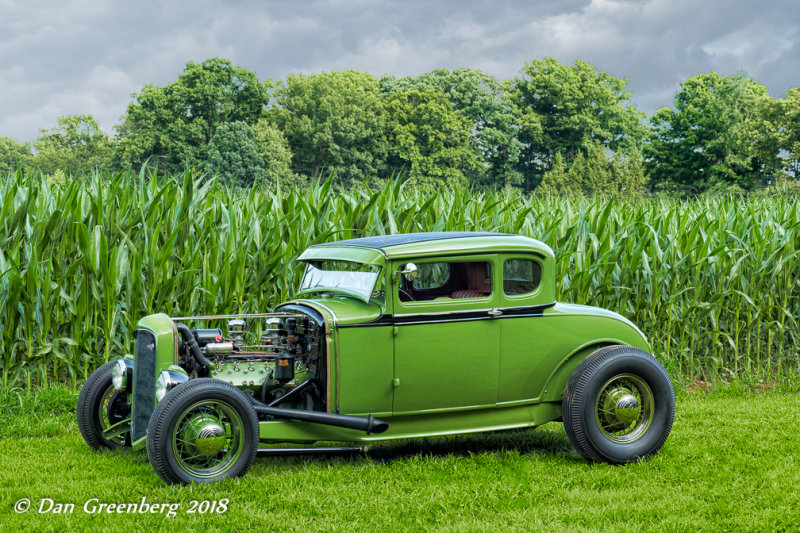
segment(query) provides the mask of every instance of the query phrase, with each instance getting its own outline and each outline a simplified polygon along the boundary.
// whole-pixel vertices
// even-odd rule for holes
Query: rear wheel
[[[77,421],[80,432],[87,444],[94,449],[110,448],[109,449],[130,447],[130,434],[119,435],[109,439],[103,438],[103,431],[115,424],[130,417],[131,409],[128,396],[124,391],[116,391],[112,384],[112,372],[115,362],[111,361],[103,365],[91,374],[83,386],[79,395],[77,407]]]
[[[607,463],[627,463],[657,453],[669,435],[674,417],[674,391],[669,377],[661,364],[653,356],[642,350],[627,346],[610,346],[596,351],[579,364],[571,376],[564,393],[562,403],[562,415],[566,432],[573,446],[586,458]]]
[[[148,427],[147,440],[148,456],[152,465],[160,477],[168,483],[201,483],[241,476],[248,470],[256,454],[258,444],[259,428],[256,414],[251,402],[241,391],[231,385],[215,379],[198,378],[181,384],[167,394],[154,411]]]

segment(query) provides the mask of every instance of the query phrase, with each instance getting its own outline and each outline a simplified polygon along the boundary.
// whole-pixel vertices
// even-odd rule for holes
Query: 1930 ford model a
[[[669,376],[651,354],[645,336],[627,319],[599,308],[555,302],[555,260],[551,248],[533,239],[506,234],[466,233],[420,233],[355,239],[312,246],[298,258],[307,264],[297,299],[278,305],[274,313],[171,318],[162,313],[145,317],[138,324],[135,353],[103,365],[90,376],[80,394],[77,414],[80,431],[89,446],[146,448],[155,471],[168,483],[204,482],[242,475],[248,470],[262,443],[335,441],[358,442],[531,427],[562,419],[570,441],[583,456],[598,461],[621,464],[657,453],[669,434],[674,416],[674,395]],[[217,326],[227,320],[225,331]]]

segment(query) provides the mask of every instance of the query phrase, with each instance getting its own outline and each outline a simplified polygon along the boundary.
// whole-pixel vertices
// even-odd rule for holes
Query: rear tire
[[[257,417],[250,399],[236,387],[216,379],[206,378],[197,378],[178,385],[161,400],[154,411],[147,430],[147,449],[150,462],[158,475],[166,482],[172,484],[206,483],[241,476],[247,472],[256,455],[259,439],[259,427]]]
[[[123,392],[116,392],[112,384],[112,372],[115,362],[111,361],[103,365],[93,372],[86,381],[80,392],[77,405],[77,421],[80,432],[87,444],[95,450],[125,448],[130,447],[130,433],[110,439],[103,438],[102,434],[105,429],[117,422],[130,417],[130,404],[127,395]]]
[[[628,463],[656,454],[662,446],[670,433],[674,418],[675,397],[671,381],[665,370],[655,357],[642,350],[628,346],[609,346],[596,351],[579,364],[572,374],[564,391],[562,402],[562,414],[565,430],[570,441],[580,454],[590,460],[614,464]]]

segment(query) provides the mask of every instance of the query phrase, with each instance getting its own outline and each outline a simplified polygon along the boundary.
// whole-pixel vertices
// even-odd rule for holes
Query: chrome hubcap
[[[196,440],[197,450],[206,455],[214,455],[218,453],[224,448],[226,440],[224,429],[219,425],[215,423],[210,423],[203,426],[199,431]]]
[[[627,424],[637,419],[640,412],[640,405],[636,397],[630,394],[625,394],[617,401],[614,412],[619,421]]]

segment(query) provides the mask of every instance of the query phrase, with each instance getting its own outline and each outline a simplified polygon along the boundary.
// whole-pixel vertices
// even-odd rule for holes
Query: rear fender
[[[620,342],[609,339],[595,340],[577,349],[561,361],[547,380],[542,397],[542,402],[561,402],[566,385],[574,369],[587,357],[599,349],[608,346],[621,344]]]

